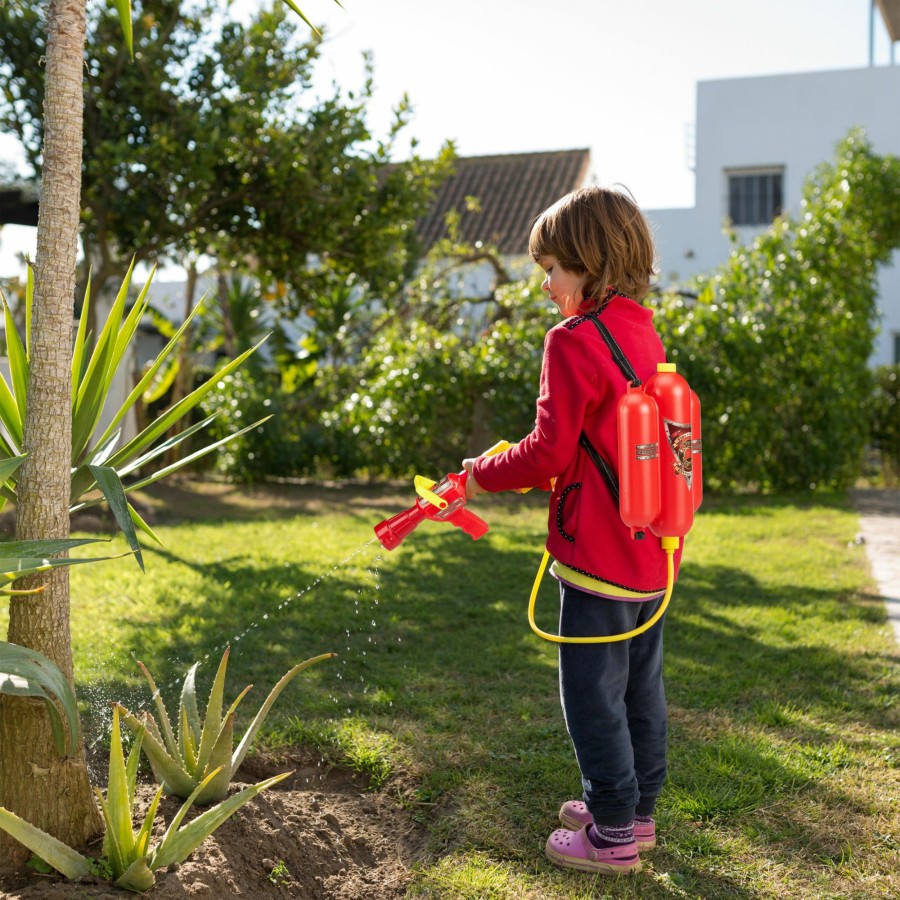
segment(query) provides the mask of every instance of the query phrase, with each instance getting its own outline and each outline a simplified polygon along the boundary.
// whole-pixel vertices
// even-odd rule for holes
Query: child
[[[634,541],[601,470],[603,459],[618,473],[616,408],[628,385],[596,323],[605,325],[642,382],[654,374],[666,355],[652,324],[652,312],[640,305],[653,273],[654,249],[648,223],[631,199],[619,191],[589,186],[566,195],[538,217],[530,236],[529,253],[546,273],[542,286],[565,319],[546,333],[535,429],[504,454],[464,460],[469,498],[481,493],[544,485],[552,479],[547,546],[561,593],[560,635],[588,636],[624,633],[644,623],[658,609],[666,588],[666,556],[655,537]],[[558,813],[562,826],[546,842],[547,857],[558,866],[605,874],[637,872],[641,867],[639,852],[655,846],[654,807],[666,776],[666,709],[662,675],[663,619],[647,631],[625,642],[559,645],[560,693],[564,716],[582,778],[583,801],[567,800]]]

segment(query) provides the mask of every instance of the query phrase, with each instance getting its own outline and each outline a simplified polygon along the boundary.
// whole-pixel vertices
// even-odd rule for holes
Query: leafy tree
[[[25,400],[22,448],[26,457],[18,482],[16,536],[19,541],[68,539],[72,454],[72,322],[82,165],[83,119],[83,77],[86,24],[86,0],[50,0],[46,7],[41,161],[42,189],[34,270],[33,318],[25,340],[27,382],[15,394]],[[41,701],[0,694],[0,803],[71,845],[81,845],[98,832],[101,823],[91,796],[83,749],[61,761],[52,754],[48,722]],[[73,678],[67,566],[54,569],[40,598],[24,604],[11,600],[8,639],[49,657],[71,686]],[[0,864],[5,868],[22,860],[22,847],[4,839],[0,844]],[[9,21],[5,13],[28,12],[26,8],[4,4],[3,36]],[[127,12],[128,0],[114,0],[118,10]],[[37,70],[38,55],[30,63]]]
[[[393,127],[384,142],[375,141],[366,124],[366,106],[373,90],[370,76],[359,92],[310,101],[307,90],[321,47],[320,38],[296,39],[283,4],[260,10],[248,24],[226,20],[224,0],[135,0],[134,62],[121,51],[117,20],[109,7],[95,3],[88,7],[82,205],[82,238],[96,296],[109,276],[122,276],[131,260],[170,258],[188,265],[203,254],[250,264],[262,281],[280,281],[308,305],[309,258],[314,258],[317,283],[354,274],[382,294],[396,290],[415,260],[412,223],[424,209],[446,161],[388,164],[394,140],[408,122],[410,109],[401,98]],[[0,104],[0,128],[19,137],[37,179],[41,172],[43,69],[33,63],[47,51],[41,10],[26,4],[0,6],[0,56],[6,89]]]
[[[875,154],[864,133],[855,130],[837,146],[835,161],[823,165],[806,181],[800,213],[781,217],[749,247],[735,245],[728,262],[713,275],[696,281],[696,297],[672,292],[662,298],[658,318],[669,353],[701,397],[704,413],[705,476],[713,485],[803,490],[847,485],[858,475],[869,428],[872,374],[868,366],[877,320],[877,269],[900,243],[900,159]]]

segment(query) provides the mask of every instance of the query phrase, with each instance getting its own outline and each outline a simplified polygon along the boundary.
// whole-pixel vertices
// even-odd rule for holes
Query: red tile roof
[[[495,245],[503,255],[523,255],[527,253],[528,238],[533,221],[541,212],[566,193],[583,185],[588,171],[590,153],[588,149],[458,158],[455,163],[455,173],[449,176],[439,189],[429,212],[417,225],[417,233],[426,250],[439,239],[448,236],[444,219],[447,212],[455,208],[460,214],[460,236],[463,241],[474,244],[478,241]],[[480,200],[480,212],[466,211],[466,198],[472,196]]]

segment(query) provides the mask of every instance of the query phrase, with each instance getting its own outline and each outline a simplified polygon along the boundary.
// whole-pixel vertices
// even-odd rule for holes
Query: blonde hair
[[[533,225],[529,241],[529,253],[535,262],[552,255],[565,270],[586,278],[582,293],[585,298],[594,301],[595,309],[601,305],[611,289],[638,302],[646,295],[654,269],[655,252],[650,227],[634,200],[621,191],[591,186],[576,190],[566,195],[542,213]]]

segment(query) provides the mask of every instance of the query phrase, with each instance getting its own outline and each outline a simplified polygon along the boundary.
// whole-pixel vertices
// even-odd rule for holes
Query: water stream
[[[271,612],[265,612],[262,616],[196,659],[187,662],[171,656],[167,661],[175,669],[184,667],[184,673],[163,684],[158,683],[156,693],[131,707],[136,714],[152,709],[157,697],[179,698],[184,674],[196,662],[207,663],[211,658],[216,665],[227,647],[231,645],[231,657],[237,656],[246,643],[245,639],[263,623],[287,608],[295,601],[311,592],[373,544],[378,543],[378,538],[374,537],[358,547],[330,569],[296,593],[278,602]],[[79,692],[88,699],[91,710],[90,716],[93,738],[87,741],[88,747],[92,749],[110,733],[111,723],[110,698],[102,695],[104,689],[92,690],[89,686]],[[381,557],[381,546],[368,570],[375,592],[379,590],[378,567]],[[364,587],[359,587],[354,600],[354,618],[362,616],[364,611],[361,604]],[[373,597],[371,629],[377,628],[377,620],[373,617],[379,602],[377,595]],[[349,627],[342,631],[347,641],[346,652],[351,653],[350,641],[353,633]],[[342,669],[338,668],[334,677],[343,685],[345,681]],[[377,639],[373,634],[368,634],[368,644],[377,644]],[[363,693],[367,693],[364,676],[360,675],[360,680],[363,684]],[[340,704],[340,699],[332,694],[331,700],[336,704]],[[348,684],[345,696],[353,696]],[[367,652],[364,648],[361,653],[364,658]],[[346,666],[346,656],[340,662]],[[347,715],[353,711],[348,706]],[[138,659],[132,650],[132,658]],[[356,633],[363,629],[355,629]]]

